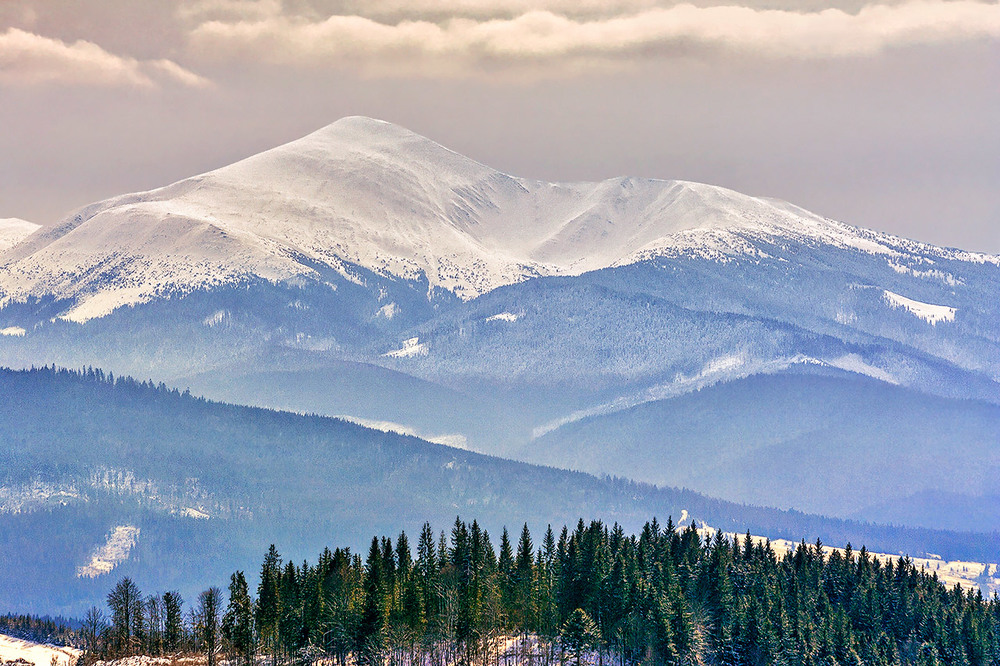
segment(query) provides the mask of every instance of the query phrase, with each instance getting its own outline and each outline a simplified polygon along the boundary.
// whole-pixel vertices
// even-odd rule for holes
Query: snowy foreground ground
[[[36,666],[73,666],[82,651],[75,649],[35,643],[0,634],[0,665],[22,659],[32,663]],[[565,662],[570,653],[564,653],[560,662],[558,649],[545,649],[536,636],[497,637],[492,643],[495,661],[510,666],[518,666],[522,664],[554,664]],[[155,657],[140,655],[109,661],[99,661],[94,666],[205,666],[207,662],[206,656],[198,654]],[[395,655],[395,662],[404,666],[452,666],[457,660],[455,655],[440,654],[433,658],[426,654],[414,657],[404,652]],[[581,666],[597,666],[602,663],[608,663],[608,654],[602,659],[596,652],[586,651],[579,655]],[[313,660],[314,666],[337,666],[338,662],[330,658],[316,655]],[[272,662],[270,656],[257,656],[257,666],[269,666]],[[231,666],[221,654],[217,662],[219,666]],[[347,659],[348,666],[356,666],[352,657]]]
[[[0,662],[10,662],[22,659],[32,663],[36,666],[74,666],[81,651],[74,648],[40,644],[0,634]]]

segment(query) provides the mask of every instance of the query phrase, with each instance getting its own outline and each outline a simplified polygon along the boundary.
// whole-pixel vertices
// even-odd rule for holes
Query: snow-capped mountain
[[[98,202],[0,251],[0,365],[86,365],[176,383],[225,400],[345,416],[489,452],[554,462],[572,432],[586,433],[589,450],[577,458],[590,472],[613,471],[659,481],[670,478],[598,440],[634,428],[633,411],[750,377],[817,375],[864,383],[865,395],[881,395],[894,418],[907,419],[907,389],[929,397],[1000,403],[1000,257],[929,245],[833,221],[785,203],[691,182],[622,178],[596,183],[552,184],[505,175],[395,125],[364,118],[347,118],[292,143],[163,188]],[[969,450],[956,445],[963,458],[948,473],[911,490],[960,494]],[[849,484],[841,483],[816,511],[888,505],[903,491],[848,504]],[[750,428],[757,461],[785,442],[780,433]],[[811,431],[788,434],[818,447],[840,447],[815,419]],[[711,486],[737,500],[746,484],[721,480]],[[999,437],[988,433],[979,448],[995,456]],[[776,401],[760,408],[777,419],[783,407]],[[642,414],[675,414],[675,409],[651,407]],[[821,382],[804,382],[805,390],[822,391]],[[753,501],[785,501],[765,492]],[[854,410],[846,397],[840,414]]]
[[[721,259],[734,254],[760,256],[755,240],[781,238],[796,242],[832,244],[897,259],[918,246],[829,221],[788,204],[746,196],[722,188],[687,182],[622,178],[596,183],[551,184],[507,176],[392,124],[361,117],[346,118],[304,138],[228,166],[160,189],[113,198],[87,207],[3,256],[0,291],[9,300],[49,296],[73,301],[65,317],[78,322],[105,315],[120,306],[146,302],[160,296],[261,278],[273,282],[318,279],[316,264],[332,268],[350,279],[352,266],[408,280],[425,278],[430,288],[448,290],[465,300],[533,276],[578,274],[670,254],[691,254]],[[942,256],[997,262],[996,257],[941,252]]]
[[[41,226],[18,218],[0,218],[0,253],[3,253],[22,241],[28,236],[40,228]]]

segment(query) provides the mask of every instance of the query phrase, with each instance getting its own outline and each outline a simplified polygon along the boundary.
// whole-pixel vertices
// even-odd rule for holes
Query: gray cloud
[[[581,18],[554,11],[568,2],[549,0],[550,9],[533,9],[509,18],[451,18],[441,21],[421,19],[387,23],[359,14],[339,14],[320,19],[290,12],[275,0],[248,3],[229,0],[208,0],[188,7],[189,17],[232,12],[231,17],[200,21],[190,33],[194,53],[220,58],[254,59],[282,65],[329,66],[366,66],[372,71],[413,71],[430,74],[473,73],[478,64],[604,62],[640,61],[661,53],[735,53],[775,57],[816,58],[870,56],[891,48],[1000,37],[1000,4],[965,0],[917,0],[895,5],[869,5],[854,13],[836,9],[808,12],[729,5],[700,7],[688,4],[641,8],[643,0],[606,3],[600,5],[616,13],[594,18]],[[522,7],[521,0],[454,0],[436,5],[469,12],[478,8],[486,13]],[[384,0],[373,4],[388,11],[398,4]],[[415,0],[417,11],[426,0]]]
[[[93,42],[82,40],[69,43],[12,27],[0,34],[0,84],[28,86],[53,84],[81,86],[153,88],[167,82],[189,87],[208,87],[209,81],[168,59],[142,60],[110,53]]]

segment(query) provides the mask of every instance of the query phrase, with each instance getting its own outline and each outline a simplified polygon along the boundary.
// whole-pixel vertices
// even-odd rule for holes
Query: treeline
[[[40,617],[29,615],[7,614],[0,616],[0,633],[9,636],[39,643],[70,646],[76,645],[78,638],[77,623],[62,617]]]
[[[99,661],[141,655],[158,656],[182,653],[207,653],[213,660],[219,649],[222,594],[217,588],[210,588],[199,595],[195,607],[185,612],[183,599],[177,591],[171,591],[156,595],[144,595],[132,578],[124,577],[107,596],[107,614],[95,605],[88,610],[75,635],[74,645],[83,650],[82,663],[89,664]]]
[[[232,574],[226,608],[219,589],[203,592],[179,639],[211,655],[225,653],[235,664],[252,664],[260,654],[282,663],[307,663],[323,656],[341,666],[482,664],[487,665],[591,663],[624,666],[643,664],[798,665],[913,665],[983,666],[1000,663],[1000,599],[985,600],[980,592],[946,588],[934,574],[917,569],[908,558],[882,564],[864,549],[825,556],[821,544],[802,544],[793,552],[779,559],[767,544],[747,537],[701,539],[697,530],[648,522],[639,535],[626,535],[620,526],[580,521],[574,529],[547,530],[537,546],[526,525],[514,541],[504,529],[496,549],[489,534],[477,524],[456,520],[450,534],[437,534],[425,523],[413,552],[408,536],[373,538],[365,559],[345,548],[325,549],[315,564],[284,561],[272,545],[262,564],[254,599],[243,571]],[[113,622],[95,648],[111,655],[175,649],[178,644],[166,639],[164,598],[143,601],[137,590],[122,595],[127,578],[108,597]]]
[[[78,370],[59,367],[54,364],[38,367],[32,365],[28,371],[0,368],[0,372],[7,374],[17,374],[24,375],[30,372],[36,381],[46,383],[55,380],[67,380],[74,381],[81,380],[112,389],[118,389],[136,395],[142,395],[148,397],[170,396],[175,397],[182,396],[200,403],[208,403],[204,398],[192,396],[189,390],[180,391],[175,388],[171,388],[162,382],[156,383],[151,380],[140,381],[130,376],[122,375],[116,377],[113,372],[106,372],[102,369],[86,366]]]

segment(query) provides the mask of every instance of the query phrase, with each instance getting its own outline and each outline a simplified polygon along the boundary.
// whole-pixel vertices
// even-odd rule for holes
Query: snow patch
[[[905,557],[910,561],[915,568],[929,573],[933,572],[946,587],[959,587],[965,592],[980,590],[986,598],[990,598],[1000,590],[1000,580],[989,578],[997,568],[998,564],[986,562],[946,561],[936,554],[926,553],[916,555],[892,554],[868,551],[869,556],[883,565],[890,563],[896,564]],[[751,540],[756,546],[769,545],[777,557],[781,558],[794,553],[800,544],[792,540],[779,538],[773,539],[763,536],[751,534]],[[700,520],[701,526],[698,531],[703,540],[714,539],[719,530]],[[842,556],[846,554],[845,549],[823,545],[822,549],[824,556],[828,558],[835,552]],[[736,539],[744,540],[746,535],[722,531],[721,536],[731,543]],[[855,550],[853,555],[856,559],[858,555]]]
[[[79,578],[95,578],[109,573],[117,566],[127,559],[132,548],[136,545],[140,531],[139,527],[128,525],[114,527],[106,542],[92,556],[87,564],[79,566],[75,575]]]
[[[648,403],[672,398],[725,382],[736,380],[759,374],[775,374],[794,366],[803,364],[837,368],[865,375],[894,384],[900,383],[891,373],[869,364],[856,354],[850,354],[830,360],[820,359],[800,354],[772,359],[754,359],[741,354],[729,354],[710,359],[697,373],[690,375],[679,373],[669,382],[652,386],[638,392],[621,396],[608,402],[576,411],[536,427],[532,432],[532,439],[537,439],[563,426],[586,418],[614,413]]]
[[[965,284],[964,280],[957,278],[952,274],[937,269],[919,270],[895,262],[890,260],[888,265],[897,273],[903,275],[909,275],[920,278],[936,280],[949,287],[957,287]]]
[[[407,358],[419,356],[426,356],[428,353],[428,343],[420,343],[418,337],[414,337],[403,341],[403,346],[399,349],[387,352],[382,356],[394,358]]]
[[[532,429],[532,438],[537,439],[563,426],[589,417],[609,414],[628,409],[647,403],[671,398],[728,380],[737,379],[757,373],[776,372],[788,367],[800,359],[779,359],[767,362],[752,361],[739,353],[717,357],[708,361],[700,371],[690,376],[678,373],[671,382],[652,386],[640,392],[621,396],[611,401],[576,411]]]
[[[191,507],[184,507],[179,512],[181,516],[194,519],[203,520],[207,520],[211,517],[208,513]]]
[[[82,324],[92,319],[99,318],[104,316],[123,306],[143,304],[149,302],[155,296],[148,287],[140,286],[125,288],[115,288],[93,294],[79,300],[75,306],[58,318],[67,321]]]
[[[26,335],[26,331],[23,327],[13,326],[1,329],[0,330],[0,336],[19,337],[23,337]]]
[[[0,634],[0,663],[16,661],[22,659],[38,666],[49,666],[53,663],[57,666],[74,666],[82,651],[76,648],[41,644],[5,635]]]
[[[80,489],[73,483],[57,483],[35,480],[27,485],[0,487],[0,514],[13,514],[26,513],[48,507],[64,506],[75,503],[81,499]]]
[[[883,297],[892,307],[905,309],[915,316],[933,325],[942,322],[950,322],[954,320],[957,309],[949,306],[929,304],[911,299],[884,289]]]
[[[399,312],[399,308],[395,302],[391,302],[378,309],[377,316],[391,321]]]
[[[900,382],[890,373],[883,369],[868,363],[860,356],[856,354],[849,354],[835,359],[829,359],[822,363],[840,369],[864,375],[892,384],[898,385]]]
[[[229,318],[229,312],[226,310],[218,310],[203,320],[203,325],[207,327],[212,328],[226,323]]]
[[[200,654],[192,654],[182,657],[180,653],[166,656],[158,657],[146,655],[138,655],[106,661],[101,660],[94,662],[93,666],[206,666],[207,658]],[[233,663],[221,659],[216,663],[225,664]],[[46,666],[41,663],[35,666]]]
[[[487,317],[486,322],[498,321],[515,322],[519,319],[524,316],[524,312],[517,313],[503,312]]]
[[[841,325],[852,326],[857,323],[858,319],[855,313],[842,310],[843,309],[838,309],[835,316],[835,321]]]
[[[425,434],[414,428],[391,421],[366,419],[352,416],[340,415],[337,418],[369,428],[380,431],[415,437],[434,443],[455,448],[468,449],[466,436],[459,433],[432,435]]]

